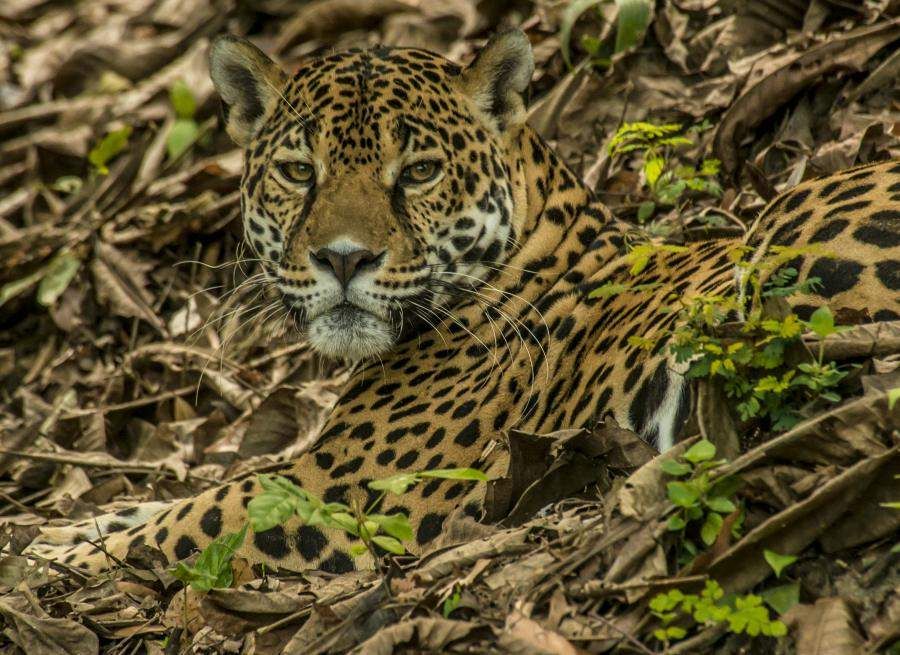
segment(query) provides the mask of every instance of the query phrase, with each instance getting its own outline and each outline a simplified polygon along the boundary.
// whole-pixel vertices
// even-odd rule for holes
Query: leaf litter
[[[89,579],[59,563],[34,565],[17,555],[37,532],[136,502],[174,500],[249,471],[262,471],[309,448],[349,372],[312,356],[261,284],[258,265],[240,248],[239,183],[241,156],[216,124],[216,104],[205,66],[209,38],[223,30],[247,35],[290,67],[315,49],[371,45],[423,45],[465,62],[493,29],[522,24],[531,38],[537,60],[530,120],[619,216],[635,218],[645,200],[634,159],[608,157],[608,141],[622,122],[704,124],[682,156],[693,162],[712,155],[722,161],[723,193],[658,212],[654,220],[670,234],[710,233],[716,216],[741,232],[771,195],[815,175],[900,154],[900,96],[897,81],[900,8],[896,2],[665,0],[657,4],[644,40],[617,12],[630,3],[322,0],[306,3],[214,0],[56,3],[39,0],[8,0],[0,8],[0,506],[3,518],[0,593],[4,653],[385,653],[403,651],[552,653],[657,652],[649,599],[675,588],[693,594],[714,579],[733,595],[760,591],[790,629],[787,638],[758,641],[753,652],[884,652],[900,638],[899,514],[883,507],[900,499],[896,394],[900,345],[896,322],[859,327],[825,338],[827,357],[858,364],[862,394],[769,440],[742,445],[717,390],[707,387],[687,435],[705,436],[732,460],[722,470],[745,481],[736,497],[746,507],[740,534],[723,529],[710,549],[685,569],[668,531],[667,472],[696,438],[657,458],[632,433],[610,424],[551,435],[497,434],[495,447],[507,454],[505,468],[488,487],[490,526],[456,515],[431,553],[393,560],[386,582],[370,571],[343,575],[258,573],[236,560],[233,587],[200,594],[177,581],[149,548],[136,549],[117,573]],[[748,639],[711,626],[669,647],[669,652],[746,652]],[[765,553],[791,561],[777,581]]]

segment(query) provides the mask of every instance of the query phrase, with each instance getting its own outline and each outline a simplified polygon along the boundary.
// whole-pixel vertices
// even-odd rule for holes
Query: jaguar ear
[[[515,29],[494,35],[478,53],[475,59],[461,75],[465,91],[474,99],[477,106],[488,115],[500,131],[525,122],[526,94],[534,69],[533,53],[527,36],[521,30]]]
[[[209,59],[210,74],[215,87],[223,102],[226,131],[239,146],[247,147],[277,106],[287,79],[282,69],[256,47],[247,41],[230,35],[223,35],[216,38],[211,45]]]

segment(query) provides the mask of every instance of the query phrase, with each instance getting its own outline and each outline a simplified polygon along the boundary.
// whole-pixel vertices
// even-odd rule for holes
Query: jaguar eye
[[[439,162],[432,160],[424,160],[410,165],[403,169],[399,178],[399,182],[403,184],[420,184],[430,181],[436,177],[440,170]]]
[[[277,170],[286,181],[294,184],[307,186],[311,185],[314,180],[315,172],[312,165],[295,161],[287,161],[276,164]]]

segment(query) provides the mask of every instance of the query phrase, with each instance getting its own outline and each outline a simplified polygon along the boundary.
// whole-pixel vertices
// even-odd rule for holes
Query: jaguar
[[[616,218],[526,122],[526,95],[535,65],[526,34],[515,30],[494,35],[465,68],[422,49],[376,47],[310,57],[289,75],[250,42],[225,34],[210,49],[210,73],[222,101],[225,130],[246,155],[239,195],[246,238],[310,346],[324,356],[346,360],[355,368],[312,449],[276,472],[329,502],[373,498],[367,482],[403,472],[469,466],[496,474],[500,436],[513,428],[538,434],[612,419],[661,451],[673,446],[691,410],[692,390],[662,339],[651,351],[635,342],[673,324],[668,297],[729,292],[737,282],[732,250],[743,245],[757,259],[774,246],[824,245],[823,254],[799,257],[800,277],[818,277],[818,289],[790,302],[802,318],[823,304],[875,322],[900,318],[900,161],[878,162],[802,183],[770,202],[743,237],[690,242],[680,249],[662,250],[636,273],[628,254],[639,236],[633,224]],[[142,543],[158,549],[173,562],[246,525],[248,503],[261,491],[257,478],[248,476],[176,502],[140,505],[44,535],[29,551],[86,571],[100,571]],[[373,564],[371,559],[350,557],[354,536],[294,520],[248,536],[239,554],[253,563],[290,570],[316,569],[338,573]],[[482,518],[485,485],[436,478],[382,504],[382,511],[407,513],[415,532],[411,550],[420,553],[438,538],[451,516]],[[599,295],[591,292],[608,284],[621,284],[625,292]]]

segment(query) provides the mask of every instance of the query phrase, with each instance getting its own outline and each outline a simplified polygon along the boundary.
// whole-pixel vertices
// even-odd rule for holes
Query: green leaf
[[[761,593],[763,600],[775,611],[780,615],[784,615],[793,607],[799,603],[799,595],[800,587],[798,581],[790,584],[780,586],[764,590]]]
[[[199,134],[199,127],[193,119],[184,118],[180,118],[175,121],[170,130],[166,142],[167,154],[170,161],[175,160],[188,151],[195,142]]]
[[[727,515],[736,510],[735,504],[727,498],[716,496],[714,497],[709,497],[704,500],[704,504],[710,509],[716,512]]]
[[[402,513],[388,515],[372,514],[367,515],[368,519],[376,523],[379,528],[389,535],[401,541],[407,541],[413,539],[413,531],[408,518]]]
[[[685,460],[695,464],[705,461],[713,459],[716,453],[716,446],[705,438],[694,445],[685,452],[683,456]]]
[[[357,558],[369,552],[365,544],[357,543],[350,546],[349,553],[352,558]]]
[[[687,633],[685,629],[681,627],[677,626],[670,626],[666,628],[666,633],[667,637],[671,640],[679,640],[684,638]]]
[[[824,338],[839,331],[835,327],[834,318],[830,310],[827,306],[822,306],[813,312],[808,322],[809,327],[819,338]]]
[[[450,614],[458,607],[461,599],[461,593],[459,589],[456,589],[453,594],[447,597],[444,601],[442,608],[442,613],[445,618],[449,618]]]
[[[674,532],[680,531],[685,528],[686,524],[685,520],[681,516],[675,515],[671,515],[667,521],[667,530]]]
[[[83,185],[83,180],[77,176],[71,175],[65,175],[58,178],[51,186],[53,190],[68,194],[73,194],[79,191]]]
[[[617,29],[615,47],[615,54],[632,49],[641,44],[651,19],[651,11],[652,5],[649,0],[616,0],[619,10],[617,20]]]
[[[186,566],[183,562],[178,563],[172,572],[175,577],[190,585],[197,591],[206,592],[214,588],[226,588],[231,586],[233,582],[233,571],[231,563],[236,551],[244,542],[248,527],[246,523],[239,532],[224,535],[216,539],[206,546],[197,558],[193,566]]]
[[[646,180],[649,186],[653,187],[656,183],[665,168],[665,160],[661,157],[648,157],[645,162],[643,170]]]
[[[780,578],[782,570],[796,561],[798,557],[791,555],[782,555],[774,551],[768,549],[764,549],[764,557],[766,561],[775,573],[777,578]]]
[[[638,208],[637,217],[638,222],[643,223],[652,216],[656,208],[656,204],[654,201],[650,200],[641,203]]]
[[[38,283],[43,277],[47,267],[42,268],[23,278],[7,283],[0,287],[0,307],[13,298],[23,293]]]
[[[107,163],[120,153],[125,150],[128,144],[128,140],[132,132],[132,126],[126,126],[120,129],[110,132],[89,152],[88,157],[89,161],[99,173],[104,175],[108,173]]]
[[[887,391],[888,406],[891,411],[897,402],[900,398],[900,387],[891,389]]]
[[[660,462],[660,467],[666,474],[677,477],[685,475],[691,472],[691,466],[673,459],[667,459]]]
[[[386,491],[397,495],[401,495],[407,491],[409,487],[415,484],[419,481],[419,475],[416,473],[399,473],[384,479],[374,480],[368,483],[368,488],[373,490],[382,491]]]
[[[389,536],[377,535],[371,538],[374,544],[391,553],[401,555],[405,553],[406,551],[403,545],[396,539]]]
[[[448,469],[438,469],[423,471],[418,474],[422,478],[436,478],[460,480],[486,481],[489,479],[483,472],[473,468],[450,468]]]
[[[575,23],[581,14],[593,6],[600,4],[601,0],[572,0],[568,4],[563,12],[560,22],[559,36],[560,48],[565,63],[568,68],[572,68],[571,57],[571,33]]]
[[[173,85],[169,93],[170,100],[175,111],[177,117],[183,119],[192,119],[196,111],[196,101],[192,93],[184,80],[179,79]]]
[[[723,524],[723,518],[719,513],[711,512],[706,516],[706,520],[701,528],[701,538],[706,545],[709,546],[715,543]]]
[[[607,298],[618,295],[630,289],[629,285],[618,283],[608,282],[593,290],[588,295],[589,298]]]
[[[694,506],[698,501],[700,494],[699,490],[694,486],[688,483],[676,481],[667,483],[668,499],[677,506],[688,508]]]
[[[49,264],[38,288],[37,295],[38,302],[46,307],[52,305],[67,288],[81,266],[81,261],[71,252],[65,251],[57,254]]]
[[[298,510],[303,497],[303,491],[281,476],[258,475],[258,479],[264,491],[253,498],[248,505],[247,510],[251,525],[255,532],[262,532],[284,523]]]

